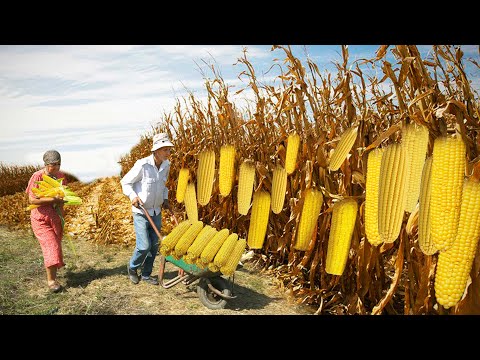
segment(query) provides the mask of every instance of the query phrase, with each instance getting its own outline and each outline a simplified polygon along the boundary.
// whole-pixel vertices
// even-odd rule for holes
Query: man
[[[127,266],[129,278],[134,284],[138,284],[140,280],[137,269],[141,268],[141,280],[154,285],[159,284],[157,279],[151,277],[154,261],[158,251],[158,236],[140,206],[143,202],[143,206],[149,213],[159,232],[161,228],[161,211],[162,207],[169,210],[168,191],[165,185],[169,174],[170,166],[169,156],[173,145],[165,132],[153,136],[152,155],[136,161],[134,165],[124,176],[120,181],[123,192],[131,200],[136,241],[136,246]]]

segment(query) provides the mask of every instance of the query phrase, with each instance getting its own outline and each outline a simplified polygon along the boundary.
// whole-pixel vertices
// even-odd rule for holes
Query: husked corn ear
[[[57,188],[61,186],[61,183],[57,181],[51,177],[45,174],[42,174],[43,181],[52,187]]]
[[[237,200],[238,210],[239,214],[243,215],[247,214],[250,207],[252,196],[255,177],[255,167],[252,161],[246,159],[240,166],[239,172],[238,189]]]
[[[187,253],[184,257],[185,262],[192,264],[200,257],[201,253],[205,247],[218,231],[210,225],[206,225],[202,230],[190,247],[188,248]]]
[[[282,211],[284,203],[286,191],[287,183],[287,173],[285,169],[280,166],[276,166],[273,172],[272,185],[272,191],[271,208],[273,213],[278,214]]]
[[[344,199],[334,204],[333,209],[326,261],[326,272],[335,275],[342,275],[346,265],[350,248],[352,235],[355,227],[358,205],[356,201],[352,199]]]
[[[231,233],[233,234],[230,234],[222,245],[217,253],[214,258],[213,262],[218,268],[217,272],[218,271],[220,267],[224,265],[230,256],[234,248],[236,243],[238,240],[238,235],[235,233]]]
[[[385,148],[381,163],[380,173],[378,209],[379,227],[378,226],[381,241],[387,243],[393,243],[399,236],[403,219],[406,197],[406,151],[403,144],[395,143]]]
[[[309,242],[312,238],[318,218],[323,202],[323,197],[322,192],[313,188],[310,188],[305,191],[305,198],[301,214],[298,228],[297,233],[297,239],[294,248],[297,250],[304,251],[308,249]]]
[[[31,205],[27,206],[26,210],[29,211],[40,206],[40,205],[29,204]]]
[[[436,248],[441,252],[447,250],[452,244],[455,238],[458,226],[462,193],[462,186],[464,179],[466,160],[466,147],[460,135],[453,137],[440,137],[434,140],[432,167],[430,211],[431,233],[431,238]]]
[[[286,155],[285,164],[285,169],[287,173],[287,174],[291,174],[295,170],[297,158],[300,142],[300,137],[298,134],[294,133],[288,136],[287,141]]]
[[[184,200],[185,193],[189,179],[190,175],[189,170],[188,168],[181,168],[179,172],[179,173],[176,192],[176,199],[178,203],[182,203]]]
[[[376,246],[382,243],[378,229],[378,206],[379,192],[380,172],[381,162],[383,154],[383,148],[377,148],[368,153],[367,164],[365,198],[365,231],[366,237],[370,244]]]
[[[195,187],[194,183],[189,183],[186,188],[185,194],[184,197],[184,203],[186,212],[188,219],[192,222],[198,221],[198,211],[196,193]]]
[[[220,148],[219,173],[219,191],[222,196],[226,196],[230,194],[234,182],[235,174],[235,155],[236,153],[234,145],[225,145]]]
[[[202,268],[206,267],[210,262],[212,262],[215,256],[222,245],[229,235],[229,229],[222,229],[215,234],[215,235],[204,248],[200,256],[200,263]],[[198,265],[198,260],[197,263]]]
[[[200,205],[204,206],[209,202],[212,192],[214,182],[215,168],[215,152],[212,150],[204,150],[199,154],[199,158],[197,174],[197,200]]]
[[[431,172],[432,158],[431,156],[426,159],[423,169],[422,174],[420,194],[419,204],[418,225],[418,243],[421,251],[427,255],[433,255],[437,250],[431,238],[430,211],[431,187]]]
[[[186,220],[181,222],[174,228],[172,230],[167,236],[165,236],[161,242],[160,249],[160,253],[165,256],[169,256],[168,255],[172,249],[173,250],[175,246],[179,240],[192,224],[189,220]]]
[[[270,210],[271,198],[270,194],[265,191],[257,191],[253,196],[253,201],[248,234],[248,244],[251,249],[261,249],[264,242],[267,229]]]
[[[235,246],[230,255],[227,261],[220,269],[221,273],[222,273],[227,276],[228,276],[232,275],[235,271],[244,252],[246,247],[246,240],[244,239],[239,239],[235,244]]]
[[[451,247],[444,251],[439,253],[436,269],[435,283],[434,285],[436,298],[439,304],[446,308],[454,306],[458,303],[465,291],[468,280],[475,256],[480,235],[480,183],[474,181],[470,178],[464,182],[458,230],[454,241]]]
[[[208,229],[209,225],[207,225],[203,227],[202,228],[198,234],[192,242],[185,253],[182,255],[179,256],[184,258],[182,259],[187,263],[191,263],[188,257],[188,260],[186,259],[190,248],[192,247],[194,242],[205,233]],[[180,238],[179,243],[181,240]],[[178,242],[177,245],[179,244]]]
[[[186,254],[188,249],[202,229],[204,225],[202,221],[197,221],[193,223],[181,237],[176,244],[174,248],[175,254],[179,258]]]
[[[328,166],[329,170],[334,171],[338,170],[347,157],[355,142],[357,135],[358,127],[354,126],[356,127],[351,127],[345,130],[331,156],[330,161]]]
[[[426,156],[428,147],[429,135],[428,129],[424,126],[411,123],[406,126],[403,130],[403,138],[402,143],[406,146],[407,164],[407,195],[405,211],[411,213],[415,208],[419,199],[421,177],[422,171]]]

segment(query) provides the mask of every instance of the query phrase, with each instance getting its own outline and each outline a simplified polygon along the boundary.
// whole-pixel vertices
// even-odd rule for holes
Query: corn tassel
[[[186,210],[187,217],[192,223],[198,221],[198,211],[196,193],[195,187],[194,183],[189,183],[187,186],[185,193],[184,200],[185,212]]]
[[[334,204],[333,209],[326,261],[326,272],[333,275],[342,275],[346,265],[351,244],[351,239],[355,226],[358,208],[358,205],[356,201],[352,199],[344,199]]]
[[[273,172],[272,187],[272,191],[271,208],[273,213],[278,214],[282,211],[284,203],[286,193],[287,181],[287,173],[285,169],[278,165]]]
[[[365,193],[365,234],[368,242],[374,246],[377,246],[382,243],[378,229],[378,206],[379,192],[380,172],[381,162],[383,154],[383,149],[377,148],[368,153]]]
[[[451,247],[444,251],[439,253],[434,284],[436,298],[439,304],[446,308],[454,306],[459,302],[466,289],[467,283],[475,256],[480,235],[480,183],[470,178],[464,182],[459,221],[458,232]]]
[[[187,186],[189,181],[190,175],[189,169],[187,168],[181,168],[179,171],[177,186],[176,193],[176,199],[178,203],[182,203],[184,200],[184,198]]]
[[[212,192],[214,183],[215,169],[215,152],[212,150],[204,150],[199,155],[199,159],[197,173],[197,200],[199,204],[203,206],[209,203]]]
[[[435,139],[433,150],[430,209],[431,233],[432,240],[436,248],[441,252],[447,250],[452,244],[455,238],[458,226],[462,194],[462,185],[464,180],[464,176],[466,163],[466,148],[461,136],[456,136],[452,138],[442,137]]]
[[[290,134],[287,139],[286,157],[285,162],[285,169],[288,175],[292,173],[295,170],[298,153],[300,142],[300,137],[298,134],[294,133],[295,134]]]
[[[175,254],[177,258],[179,258],[186,254],[188,249],[202,229],[204,225],[202,221],[197,221],[193,223],[181,237],[176,244],[174,248]]]
[[[178,241],[187,230],[191,226],[192,222],[187,220],[181,222],[174,228],[172,230],[167,236],[165,236],[161,242],[160,249],[160,253],[165,256],[168,256],[171,250],[173,250]]]
[[[419,205],[418,226],[418,243],[421,251],[426,255],[432,255],[437,252],[437,250],[431,239],[430,210],[431,188],[431,172],[432,158],[430,155],[425,162],[422,174]]]
[[[387,243],[393,243],[399,236],[402,224],[406,198],[406,150],[403,144],[394,143],[388,146],[385,150],[381,161],[379,191],[378,213],[379,223],[379,232],[381,241]]]
[[[220,248],[229,235],[229,229],[223,229],[218,231],[208,244],[205,247],[200,256],[200,259],[197,260],[197,264],[202,268],[206,267],[214,258]]]
[[[234,145],[225,145],[220,148],[219,173],[219,190],[221,195],[225,197],[229,195],[232,189],[235,177],[235,155],[236,153]]]
[[[248,242],[249,248],[254,249],[261,249],[264,242],[267,229],[270,210],[271,198],[270,193],[263,191],[257,191],[253,196],[252,212],[251,214],[248,235]]]
[[[246,240],[244,239],[239,239],[235,244],[235,246],[230,255],[227,261],[220,269],[221,273],[225,275],[226,276],[231,276],[235,271],[245,250],[246,246]]]
[[[252,197],[254,183],[255,177],[255,167],[252,161],[246,159],[240,166],[239,173],[238,188],[237,201],[238,213],[242,215],[247,215],[249,210]]]
[[[355,142],[357,135],[358,127],[350,127],[343,133],[338,143],[331,156],[330,161],[328,167],[330,171],[334,171],[338,170],[347,157]]]
[[[311,188],[310,188],[305,191],[305,197],[300,218],[300,220],[297,232],[297,239],[294,248],[297,250],[303,251],[307,250],[309,243],[312,238],[318,218],[323,202],[323,196],[321,191]]]

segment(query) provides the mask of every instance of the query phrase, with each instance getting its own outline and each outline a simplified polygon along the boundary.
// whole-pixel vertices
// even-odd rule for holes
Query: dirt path
[[[239,314],[260,315],[281,315],[312,314],[314,310],[297,304],[276,286],[275,279],[259,272],[249,262],[241,269],[236,271],[233,286],[233,291],[236,298],[228,301],[224,309],[210,310],[201,303],[194,286],[188,287],[181,283],[169,289],[140,282],[138,285],[131,284],[126,273],[126,263],[131,255],[132,249],[111,245],[107,246],[97,245],[82,238],[73,238],[65,236],[63,245],[66,267],[59,271],[59,279],[67,288],[60,294],[51,294],[46,291],[45,276],[40,248],[37,241],[31,232],[10,231],[4,227],[0,228],[0,314],[139,314],[172,315],[235,315]],[[166,277],[174,277],[178,269],[171,264],[167,264]],[[154,274],[158,274],[158,257],[154,269]]]

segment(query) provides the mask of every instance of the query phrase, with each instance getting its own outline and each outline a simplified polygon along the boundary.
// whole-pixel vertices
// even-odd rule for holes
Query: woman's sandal
[[[53,293],[57,293],[61,291],[63,289],[62,285],[59,285],[61,284],[55,282],[53,285],[49,285],[48,288],[49,286],[49,291]]]

